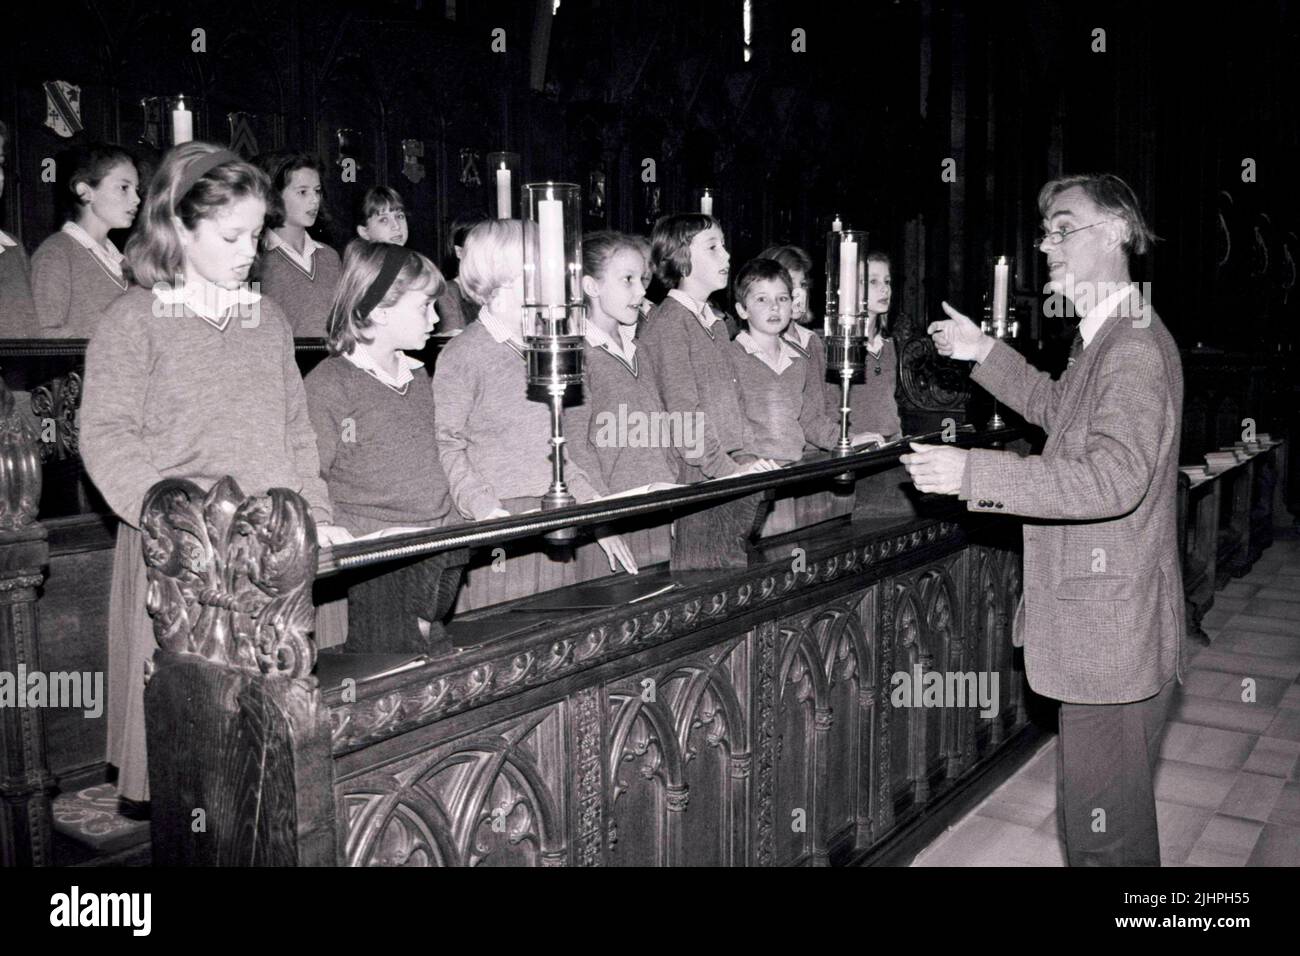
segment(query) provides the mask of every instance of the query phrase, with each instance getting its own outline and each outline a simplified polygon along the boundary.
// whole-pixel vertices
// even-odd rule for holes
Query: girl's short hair
[[[136,168],[136,158],[122,146],[105,143],[93,143],[69,148],[56,157],[56,201],[61,221],[73,221],[86,205],[76,193],[77,185],[84,183],[95,189],[107,174],[116,166],[126,162]]]
[[[369,188],[365,193],[361,201],[359,209],[359,220],[362,225],[373,216],[391,210],[405,210],[405,206],[401,196],[396,190],[387,186],[377,185]]]
[[[331,355],[350,354],[358,342],[368,344],[373,340],[362,333],[374,324],[368,313],[363,316],[358,308],[367,291],[379,275],[389,251],[396,248],[389,244],[358,239],[349,243],[345,250],[342,276],[335,290],[327,323],[327,344]],[[445,284],[442,274],[430,260],[413,250],[405,250],[406,261],[384,296],[375,308],[394,305],[407,291],[427,289],[432,297],[441,294]]]
[[[681,213],[661,217],[655,224],[652,234],[652,263],[656,273],[664,284],[670,288],[675,288],[683,278],[690,274],[690,245],[695,236],[713,227],[722,228],[721,223],[711,216],[700,213]]]
[[[523,223],[519,220],[490,219],[477,224],[466,235],[464,245],[464,255],[460,262],[459,281],[471,299],[481,306],[486,306],[496,290],[513,282],[523,274]]]
[[[779,246],[771,246],[761,252],[758,258],[775,260],[779,263],[789,272],[800,271],[810,278],[813,263],[808,253],[800,247],[792,245],[781,245]]]
[[[317,172],[323,188],[326,180],[324,165],[315,156],[305,153],[277,152],[258,156],[256,160],[258,165],[270,180],[270,191],[267,203],[267,214],[265,224],[268,229],[284,226],[286,213],[282,193],[289,183],[294,172],[301,169],[310,169]],[[324,225],[330,221],[326,205],[322,202],[316,223]]]
[[[611,259],[620,251],[629,250],[644,256],[643,248],[635,237],[611,230],[602,230],[585,235],[582,240],[583,274],[598,280],[604,275]]]
[[[171,284],[183,271],[184,255],[173,217],[179,218],[187,229],[193,230],[201,220],[212,218],[220,210],[239,200],[250,197],[266,201],[269,188],[267,177],[253,165],[242,160],[226,162],[208,171],[183,192],[179,191],[189,169],[196,163],[222,147],[197,140],[174,147],[164,156],[153,178],[134,232],[125,246],[125,268],[136,283],[147,288]]]

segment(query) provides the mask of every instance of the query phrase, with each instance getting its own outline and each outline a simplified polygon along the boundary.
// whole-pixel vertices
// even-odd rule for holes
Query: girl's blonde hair
[[[390,244],[355,239],[345,249],[342,276],[336,288],[327,324],[327,343],[330,353],[335,355],[352,353],[357,343],[369,344],[373,340],[362,333],[374,324],[368,313],[362,316],[359,307],[367,291],[379,276],[388,250],[394,248]],[[403,250],[407,258],[387,292],[375,307],[388,307],[396,303],[406,291],[428,289],[431,296],[442,294],[445,284],[441,271],[428,259],[413,250]]]
[[[266,201],[269,190],[268,179],[255,166],[241,160],[223,163],[206,172],[181,194],[180,189],[191,166],[223,147],[193,140],[173,148],[165,155],[152,180],[136,230],[125,246],[125,268],[134,282],[143,287],[170,286],[184,271],[184,256],[174,217],[192,231],[201,220],[214,217],[218,211],[241,199],[251,197]]]
[[[522,275],[524,229],[521,220],[487,220],[474,226],[466,236],[463,257],[460,262],[459,281],[472,300],[485,307],[497,289],[510,284]]]

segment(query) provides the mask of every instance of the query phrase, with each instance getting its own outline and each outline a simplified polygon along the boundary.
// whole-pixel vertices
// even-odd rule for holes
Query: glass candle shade
[[[515,198],[521,179],[521,160],[519,154],[511,152],[492,152],[487,155],[488,174],[487,179],[490,197],[489,208],[496,219],[508,219],[515,218],[518,211]]]
[[[867,320],[866,299],[867,257],[869,237],[864,230],[840,230],[827,233],[826,278],[826,302],[824,329],[826,337],[841,336],[865,337]]]
[[[586,328],[582,288],[581,217],[581,188],[575,184],[546,182],[525,185],[523,190],[524,220],[523,268],[524,298],[521,332],[530,353],[530,376],[537,384],[566,382],[581,373],[581,347]]]

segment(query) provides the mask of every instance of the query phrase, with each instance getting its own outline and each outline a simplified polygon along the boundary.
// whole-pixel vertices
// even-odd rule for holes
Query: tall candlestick
[[[999,256],[994,268],[994,288],[993,293],[992,316],[994,322],[1005,322],[1007,318],[1009,267],[1005,256]]]
[[[511,201],[512,183],[512,174],[503,161],[496,172],[497,219],[512,219],[512,205]]]
[[[538,218],[540,250],[540,287],[542,304],[548,307],[561,307],[565,305],[565,281],[563,203],[556,199],[545,199],[538,202]]]
[[[706,188],[703,193],[700,200],[700,211],[703,215],[712,216],[713,212],[713,198],[709,190]]]
[[[172,111],[173,135],[173,142],[176,146],[193,140],[192,112],[186,109],[183,96],[178,99],[177,107]]]
[[[839,310],[841,324],[850,324],[857,310],[858,277],[857,242],[846,238],[840,242],[839,253]]]

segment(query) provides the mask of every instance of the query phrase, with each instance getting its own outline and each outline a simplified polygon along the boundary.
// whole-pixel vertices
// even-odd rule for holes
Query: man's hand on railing
[[[638,568],[635,560],[629,548],[619,535],[612,535],[604,537],[597,538],[597,543],[605,553],[609,561],[611,571],[617,571],[616,560],[631,574],[638,574]]]

